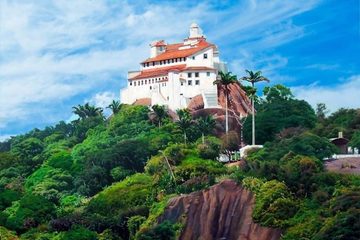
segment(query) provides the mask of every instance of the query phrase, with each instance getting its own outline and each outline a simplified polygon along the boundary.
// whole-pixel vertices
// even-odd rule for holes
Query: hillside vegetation
[[[192,119],[191,114],[185,110],[178,111],[180,119],[173,122],[160,105],[150,109],[146,107],[112,104],[113,115],[107,119],[103,117],[101,109],[89,105],[77,106],[74,111],[80,118],[70,123],[62,122],[42,130],[36,129],[26,134],[14,137],[0,144],[0,240],[24,239],[33,240],[85,240],[98,239],[102,240],[129,239],[177,239],[186,222],[158,221],[171,197],[205,189],[224,179],[232,178],[254,193],[256,198],[253,219],[264,226],[283,229],[283,239],[357,239],[360,234],[360,177],[331,173],[324,170],[322,159],[338,151],[327,139],[342,130],[355,147],[360,141],[360,111],[353,109],[341,109],[327,117],[323,106],[314,111],[306,101],[294,99],[289,89],[280,85],[264,89],[264,98],[257,99],[257,135],[260,143],[265,143],[264,148],[251,153],[241,168],[230,168],[215,160],[220,152],[231,148],[238,143],[236,133],[230,131],[228,136],[218,137],[211,135],[215,124],[211,118]],[[244,128],[246,140],[250,135],[250,125],[248,120]]]

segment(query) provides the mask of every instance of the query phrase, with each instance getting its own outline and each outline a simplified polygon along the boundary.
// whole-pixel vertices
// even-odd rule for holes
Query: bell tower
[[[189,38],[200,38],[204,37],[201,29],[198,25],[199,24],[193,23],[190,26],[189,34]]]

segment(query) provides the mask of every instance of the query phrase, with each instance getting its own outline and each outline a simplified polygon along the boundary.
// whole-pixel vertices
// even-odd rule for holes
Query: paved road
[[[343,158],[335,160],[327,161],[326,160],[325,166],[327,170],[342,173],[360,174],[360,157],[352,157],[350,158]]]

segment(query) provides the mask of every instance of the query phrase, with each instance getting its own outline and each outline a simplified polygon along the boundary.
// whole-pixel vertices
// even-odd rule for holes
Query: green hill
[[[230,131],[229,137],[218,138],[212,135],[213,122],[206,128],[198,127],[208,120],[192,119],[190,112],[184,111],[180,121],[173,121],[167,114],[160,116],[147,107],[122,105],[107,119],[103,117],[101,110],[89,105],[75,108],[75,112],[81,117],[70,123],[62,122],[42,130],[36,129],[23,135],[16,136],[0,144],[0,239],[29,239],[33,240],[56,239],[60,240],[101,239],[174,239],[180,235],[184,222],[158,221],[171,197],[206,189],[224,179],[232,178],[254,193],[256,200],[253,219],[264,226],[283,229],[283,239],[356,239],[360,234],[360,176],[330,173],[324,170],[322,158],[330,155],[337,150],[327,139],[335,129],[346,129],[345,134],[356,144],[360,125],[360,110],[340,110],[327,117],[313,110],[308,103],[296,99],[290,94],[281,94],[282,88],[276,86],[266,90],[264,98],[257,102],[257,133],[265,144],[263,149],[253,152],[237,167],[229,167],[214,160],[219,153],[238,143]],[[244,131],[248,137],[250,128],[246,123]],[[208,129],[205,133],[201,129]]]

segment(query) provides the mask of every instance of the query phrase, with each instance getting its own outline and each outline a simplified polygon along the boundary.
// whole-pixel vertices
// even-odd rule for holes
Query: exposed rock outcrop
[[[239,186],[234,181],[226,180],[218,184],[213,186],[207,190],[196,192],[190,194],[177,197],[171,199],[164,213],[159,220],[160,222],[167,220],[174,222],[184,221],[185,225],[179,239],[188,240],[216,240],[220,239],[233,240],[276,240],[280,238],[281,230],[263,227],[253,222],[252,218],[252,214],[254,203],[254,198],[251,192]]]
[[[243,90],[239,84],[230,84],[232,85],[228,85],[229,93],[229,98],[228,107],[231,113],[237,116],[241,113],[242,115],[246,115],[251,112],[251,102],[250,100],[247,96],[245,91]],[[225,87],[223,86],[218,86],[218,97],[219,105],[225,108],[226,99],[225,94]]]

